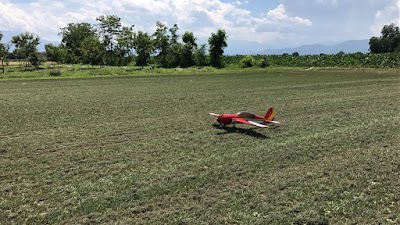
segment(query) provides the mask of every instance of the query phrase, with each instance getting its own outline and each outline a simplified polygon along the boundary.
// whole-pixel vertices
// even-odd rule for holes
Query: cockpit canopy
[[[255,114],[247,112],[238,112],[237,115],[238,117],[245,118],[255,118]]]

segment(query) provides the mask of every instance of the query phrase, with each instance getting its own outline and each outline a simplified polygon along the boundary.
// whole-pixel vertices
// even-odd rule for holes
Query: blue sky
[[[227,52],[232,53],[252,53],[269,48],[282,48],[293,47],[308,44],[332,44],[350,40],[368,39],[373,36],[379,36],[381,28],[386,24],[393,23],[400,24],[400,0],[61,0],[0,0],[0,31],[4,34],[17,34],[27,31],[37,34],[44,40],[59,42],[60,38],[58,34],[61,27],[65,27],[69,23],[88,22],[94,24],[97,16],[104,15],[116,15],[122,18],[123,25],[135,25],[135,29],[154,33],[156,21],[161,21],[170,26],[177,22],[181,33],[188,30],[194,32],[200,44],[205,44],[211,33],[221,28],[225,29],[229,37]]]

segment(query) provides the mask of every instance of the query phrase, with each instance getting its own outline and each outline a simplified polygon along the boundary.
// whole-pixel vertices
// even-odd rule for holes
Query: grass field
[[[289,70],[258,71],[232,74],[90,78],[86,79],[24,80],[0,81],[0,224],[23,223],[93,224],[100,223],[139,224],[386,224],[400,224],[400,74],[398,70],[340,69],[309,71],[295,69]],[[268,106],[274,106],[277,120],[284,124],[280,127],[272,130],[258,129],[241,126],[237,129],[218,129],[212,126],[213,118],[207,113],[232,113],[246,110],[263,115]]]

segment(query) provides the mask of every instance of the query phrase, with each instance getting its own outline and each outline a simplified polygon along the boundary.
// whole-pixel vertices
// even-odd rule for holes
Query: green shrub
[[[251,67],[254,65],[255,60],[253,56],[247,55],[248,56],[244,56],[240,62],[242,68],[246,68]]]
[[[52,70],[54,71],[50,71],[49,75],[52,76],[61,76],[61,71],[59,70]]]
[[[261,68],[264,68],[270,66],[270,65],[267,58],[265,57],[261,59],[259,64]]]

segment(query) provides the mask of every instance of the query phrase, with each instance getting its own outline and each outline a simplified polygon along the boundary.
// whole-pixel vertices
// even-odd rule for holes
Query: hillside
[[[278,55],[286,53],[291,54],[294,52],[298,52],[302,55],[313,55],[322,53],[327,54],[335,54],[341,51],[348,53],[352,53],[361,52],[365,53],[369,51],[369,39],[363,40],[352,40],[344,42],[334,45],[323,45],[321,44],[305,45],[293,48],[275,49],[267,49],[260,54]]]

